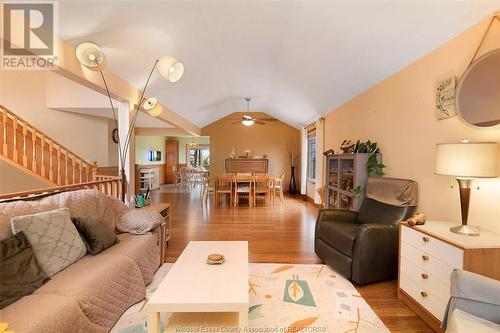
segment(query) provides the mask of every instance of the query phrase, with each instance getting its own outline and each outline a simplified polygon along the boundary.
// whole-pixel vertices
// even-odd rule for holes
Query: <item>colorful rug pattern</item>
[[[250,302],[249,307],[249,326],[256,330],[247,330],[257,332],[301,332],[354,333],[371,332],[376,333],[389,331],[348,280],[337,274],[326,265],[291,265],[269,264],[250,264],[249,285]],[[146,333],[146,314],[141,310],[144,306],[144,301],[133,306],[126,311],[111,331],[115,333]],[[147,296],[151,295],[173,264],[164,264],[155,274],[154,281],[147,287]],[[169,314],[161,314],[162,328],[168,323]]]

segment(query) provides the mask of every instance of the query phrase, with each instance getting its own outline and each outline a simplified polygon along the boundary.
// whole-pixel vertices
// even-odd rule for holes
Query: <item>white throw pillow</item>
[[[33,248],[36,257],[41,266],[48,275],[52,276],[84,256],[87,252],[86,247],[77,230],[71,221],[68,207],[60,209],[23,216],[18,216],[11,219],[11,226],[14,234],[22,230]]]
[[[152,230],[165,221],[161,214],[156,211],[152,210],[144,209],[132,209],[118,217],[116,225],[117,230],[120,232],[135,234],[144,234]]]

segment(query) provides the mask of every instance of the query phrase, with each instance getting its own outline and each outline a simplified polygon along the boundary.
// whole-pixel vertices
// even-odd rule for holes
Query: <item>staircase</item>
[[[73,187],[78,184],[82,185],[88,183],[90,187],[96,187],[109,194],[119,196],[120,188],[119,177],[111,176],[97,176],[97,163],[89,163],[80,157],[15,114],[0,104],[0,159],[21,169],[25,172],[45,182],[50,186],[59,187]]]

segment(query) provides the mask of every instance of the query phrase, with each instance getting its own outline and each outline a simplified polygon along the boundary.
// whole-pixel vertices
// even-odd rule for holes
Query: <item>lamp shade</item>
[[[104,66],[104,62],[105,58],[101,48],[97,45],[93,43],[89,42],[83,42],[78,45],[75,52],[78,60],[85,67],[96,71],[101,70]]]
[[[454,143],[438,144],[436,151],[435,173],[441,175],[446,175],[453,176],[457,178],[492,178],[498,176],[498,143],[482,142],[480,143]]]
[[[160,74],[170,82],[174,83],[180,80],[183,75],[184,71],[184,66],[182,62],[173,57],[169,56],[164,56],[159,59],[158,63],[157,68]]]
[[[162,107],[159,104],[157,99],[153,97],[149,97],[151,98],[146,99],[143,104],[143,107],[151,117],[156,117],[160,115],[163,111]]]

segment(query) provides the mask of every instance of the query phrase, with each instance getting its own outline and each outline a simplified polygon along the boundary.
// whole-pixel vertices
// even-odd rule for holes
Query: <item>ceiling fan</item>
[[[277,119],[273,118],[255,118],[247,114],[242,116],[241,120],[232,123],[232,125],[235,125],[240,123],[244,125],[245,126],[251,126],[255,124],[261,125],[265,125],[267,123],[265,122],[273,121],[277,121]],[[247,104],[247,113],[249,113],[249,104],[251,100],[249,97],[246,97],[245,100]]]

